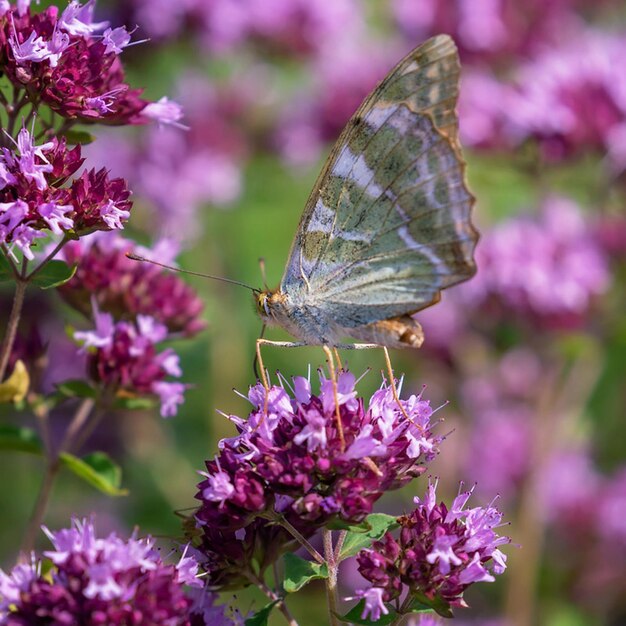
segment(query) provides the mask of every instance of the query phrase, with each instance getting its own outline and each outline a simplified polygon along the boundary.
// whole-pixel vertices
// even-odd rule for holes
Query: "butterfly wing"
[[[338,140],[308,200],[295,237],[281,287],[282,291],[321,308],[340,326],[350,328],[419,310],[437,301],[441,290],[469,278],[475,271],[473,252],[478,235],[470,220],[473,197],[467,189],[464,178],[465,165],[460,152],[456,111],[460,67],[455,45],[450,37],[442,35],[429,40],[405,57],[366,100],[351,119]]]

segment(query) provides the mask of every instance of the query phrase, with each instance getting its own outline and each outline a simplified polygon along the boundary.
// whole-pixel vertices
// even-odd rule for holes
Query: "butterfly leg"
[[[262,415],[266,416],[268,412],[270,386],[266,370],[264,364],[261,352],[261,345],[271,345],[279,347],[286,347],[288,348],[305,346],[306,344],[299,342],[285,342],[268,340],[261,337],[256,340],[256,359],[260,369],[261,381],[265,389],[264,411]]]
[[[344,368],[338,351],[336,347],[333,347],[333,353],[335,358],[338,365],[338,369],[340,370],[344,370]]]
[[[308,345],[302,342],[272,341],[262,338],[258,338],[256,342],[256,357],[260,370],[260,375],[261,381],[266,390],[270,388],[268,379],[261,352],[261,345],[268,345],[287,348],[303,347]]]
[[[384,354],[388,378],[394,399],[405,418],[410,422],[417,426],[405,410],[400,400],[396,384],[390,357],[387,347],[379,344],[367,343],[356,343],[354,344],[341,344],[336,346],[336,349],[347,349],[351,350],[372,349],[382,349]]]
[[[338,394],[336,369],[334,363],[333,352],[327,345],[323,345],[323,349],[326,355],[333,392],[335,407],[335,413],[338,433],[342,452],[345,451],[345,438],[344,436],[340,413]],[[336,352],[336,348],[332,349]]]

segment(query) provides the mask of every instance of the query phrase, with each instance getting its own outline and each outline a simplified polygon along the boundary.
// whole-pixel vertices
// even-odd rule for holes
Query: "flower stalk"
[[[27,283],[21,276],[17,276],[16,281],[13,302],[6,329],[5,335],[0,352],[0,382],[4,380],[11,353],[15,340],[23,306]]]
[[[35,540],[45,516],[55,482],[61,468],[61,454],[73,449],[77,440],[86,424],[96,404],[95,400],[91,398],[85,398],[79,405],[64,435],[62,442],[56,450],[52,450],[52,444],[48,436],[42,437],[49,444],[45,452],[46,456],[46,466],[41,486],[26,529],[20,550],[24,558],[33,550]],[[42,427],[48,430],[48,417],[45,415],[41,417]]]

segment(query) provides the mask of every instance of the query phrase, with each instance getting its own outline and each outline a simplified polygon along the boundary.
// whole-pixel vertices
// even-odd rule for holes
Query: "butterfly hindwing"
[[[474,270],[472,254],[478,236],[470,221],[473,199],[464,182],[464,165],[457,143],[457,121],[455,109],[458,92],[459,66],[455,45],[448,36],[439,36],[428,41],[410,54],[393,70],[357,111],[335,145],[308,201],[298,229],[281,287],[282,291],[320,306],[340,327],[351,328],[416,311],[436,301],[440,290],[470,277]]]

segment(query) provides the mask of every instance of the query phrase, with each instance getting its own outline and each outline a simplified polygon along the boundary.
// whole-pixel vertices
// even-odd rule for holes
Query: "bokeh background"
[[[435,406],[443,404],[441,431],[450,433],[429,473],[439,477],[443,491],[453,497],[460,481],[476,485],[475,498],[484,504],[496,495],[510,525],[509,570],[497,583],[468,594],[471,608],[461,613],[458,622],[475,625],[622,626],[626,623],[626,315],[626,6],[617,0],[130,0],[99,3],[99,15],[117,25],[138,26],[133,38],[151,40],[123,51],[130,83],[156,99],[166,92],[184,106],[187,128],[96,128],[97,140],[85,150],[92,165],[105,165],[131,182],[136,206],[126,233],[147,246],[166,238],[180,246],[180,266],[263,286],[259,257],[264,257],[269,286],[278,284],[304,203],[331,144],[362,99],[406,52],[433,34],[451,33],[460,50],[463,67],[459,116],[470,186],[477,199],[475,219],[481,232],[477,278],[445,294],[441,303],[417,316],[425,329],[427,343],[419,352],[393,354],[395,372],[404,373],[404,392],[424,392]],[[70,514],[98,513],[100,529],[139,527],[156,536],[179,537],[180,516],[193,506],[198,471],[234,427],[216,411],[246,415],[248,404],[231,390],[245,391],[253,381],[254,342],[261,328],[248,290],[189,277],[205,304],[206,331],[172,345],[182,357],[184,380],[192,386],[177,417],[164,421],[152,410],[108,414],[85,448],[106,450],[121,463],[128,497],[108,498],[68,474],[60,477],[46,521],[50,527],[66,527]],[[0,457],[0,563],[9,565],[39,485],[42,468],[38,458],[4,451]],[[47,347],[44,386],[84,367],[62,330],[66,324],[88,327],[56,294],[30,294],[23,329]],[[315,348],[288,350],[265,349],[266,366],[290,376],[323,365],[323,352]],[[380,384],[383,357],[376,351],[343,355],[356,375],[371,369],[358,386],[366,398]],[[311,585],[293,607],[302,624],[325,623],[322,588]],[[424,479],[380,502],[379,511],[402,514],[427,487]],[[357,572],[345,568],[345,596],[360,582]],[[257,596],[244,591],[238,598],[245,609]],[[28,416],[3,414],[3,419],[26,424]],[[11,294],[1,291],[3,314]]]

